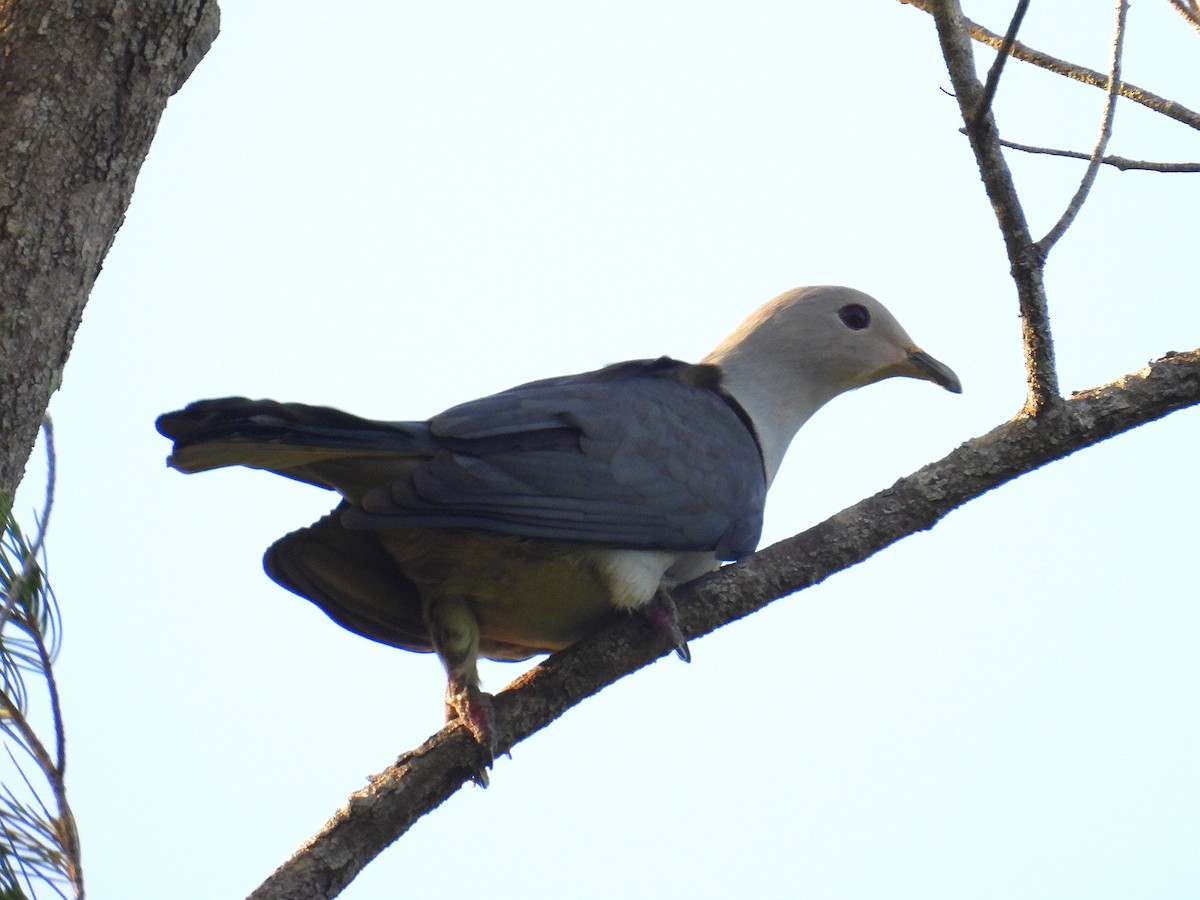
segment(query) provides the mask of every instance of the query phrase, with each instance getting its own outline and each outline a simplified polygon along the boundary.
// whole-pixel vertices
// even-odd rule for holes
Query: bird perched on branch
[[[950,369],[918,348],[887,309],[868,295],[846,287],[816,286],[789,291],[761,307],[697,365],[664,358],[619,363],[592,372],[537,381],[460,405],[423,422],[366,420],[331,408],[234,398],[199,401],[158,418],[158,431],[175,442],[169,464],[185,474],[238,464],[337,491],[344,499],[328,516],[277,541],[265,552],[265,571],[280,585],[312,601],[339,624],[363,636],[402,649],[437,653],[448,672],[447,719],[460,718],[479,741],[488,764],[495,749],[490,697],[479,688],[476,659],[519,660],[564,648],[622,611],[643,610],[688,658],[669,595],[670,587],[752,553],[759,541],[766,492],[796,431],[825,403],[843,392],[897,375],[927,380],[958,394],[961,383]]]

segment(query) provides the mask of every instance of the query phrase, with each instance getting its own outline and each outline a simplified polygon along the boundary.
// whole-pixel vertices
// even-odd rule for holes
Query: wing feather
[[[594,372],[531,383],[453,408],[429,421],[429,435],[440,448],[408,475],[366,492],[358,509],[347,511],[346,524],[352,527],[477,527],[515,534],[634,548],[716,552],[721,558],[736,559],[751,552],[759,539],[766,488],[762,459],[754,436],[729,399],[720,393],[708,368],[662,359],[621,364]]]

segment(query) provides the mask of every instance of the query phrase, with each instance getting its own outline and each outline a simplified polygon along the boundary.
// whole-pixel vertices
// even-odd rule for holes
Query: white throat
[[[768,486],[772,483],[790,443],[798,431],[816,411],[842,390],[830,385],[822,385],[804,377],[794,367],[790,371],[763,364],[764,360],[742,352],[743,347],[719,348],[703,360],[721,366],[723,374],[722,386],[742,407],[753,423],[762,449]]]

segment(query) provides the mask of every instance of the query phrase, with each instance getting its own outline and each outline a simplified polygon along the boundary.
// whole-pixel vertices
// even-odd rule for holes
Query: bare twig
[[[1019,0],[1007,31],[998,50],[996,58],[989,70],[984,89],[983,96],[973,118],[978,123],[990,109],[998,88],[1000,75],[1011,52],[1018,31],[1029,6],[1029,0]]]
[[[1010,54],[1015,58],[1079,82],[1107,89],[1109,80],[1105,74],[1049,55],[1031,48],[1015,40]],[[1190,127],[1200,130],[1200,114],[1179,103],[1127,82],[1119,84],[1119,95]],[[964,17],[963,21],[971,38],[998,49],[1003,43],[1003,37]],[[941,4],[941,0],[898,0],[933,15]]]
[[[1185,173],[1200,172],[1200,163],[1168,163],[1139,160],[1113,155],[1107,155],[1100,159],[1101,164],[1110,166],[1123,171],[1148,171],[1170,173]],[[1043,147],[1001,139],[1001,145],[1004,147],[1033,154],[1048,155],[1089,161],[1093,156],[1085,152]],[[965,127],[961,133],[967,133]]]
[[[1180,409],[1200,403],[1200,351],[1166,355],[1144,369],[1097,388],[1079,392],[1039,417],[1018,417],[969,442],[882,491],[801,534],[765,549],[748,560],[681,587],[674,595],[684,636],[692,640],[858,563],[908,535],[930,528],[950,511],[1004,483],[1062,457]],[[251,900],[311,900],[336,896],[368,862],[468,781],[477,761],[477,750],[464,726],[455,723],[373,778],[307,843],[251,894]],[[553,721],[576,703],[674,649],[636,618],[628,618],[545,660],[494,698],[501,750],[505,751]]]
[[[1060,398],[1043,276],[1044,257],[1032,239],[1011,174],[1003,155],[993,116],[987,111],[976,121],[971,121],[975,111],[981,107],[982,86],[976,75],[973,54],[963,15],[957,0],[944,0],[935,6],[934,17],[942,50],[984,186],[1000,226],[1018,295],[1028,387],[1025,410],[1034,416],[1051,407]]]
[[[1128,10],[1128,0],[1116,0],[1116,16],[1108,81],[1109,86],[1102,116],[1101,128],[1087,168],[1075,193],[1059,220],[1037,245],[1044,258],[1053,246],[1065,233],[1079,213],[1093,185],[1108,143],[1111,137],[1120,80],[1121,66]]]
[[[55,828],[55,840],[64,851],[63,866],[75,892],[76,900],[84,900],[84,887],[81,866],[81,849],[76,822],[67,798],[65,776],[66,757],[65,748],[65,731],[59,694],[53,672],[51,653],[39,629],[32,629],[47,684],[56,741],[55,752],[55,765],[45,773],[55,799],[58,815],[51,818]]]
[[[1193,27],[1200,31],[1200,7],[1195,0],[1167,0]]]
[[[6,729],[14,729],[20,739],[21,746],[27,751],[39,768],[48,773],[56,770],[52,757],[22,712],[5,692],[0,691],[0,715],[5,719]]]

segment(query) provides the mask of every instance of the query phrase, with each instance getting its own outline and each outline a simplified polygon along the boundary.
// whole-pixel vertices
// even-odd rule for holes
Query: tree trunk
[[[180,87],[208,49],[218,32],[219,12],[216,0],[0,0],[0,492],[10,497],[19,481],[52,392],[57,389],[86,300],[130,201],[138,173],[169,97]]]

